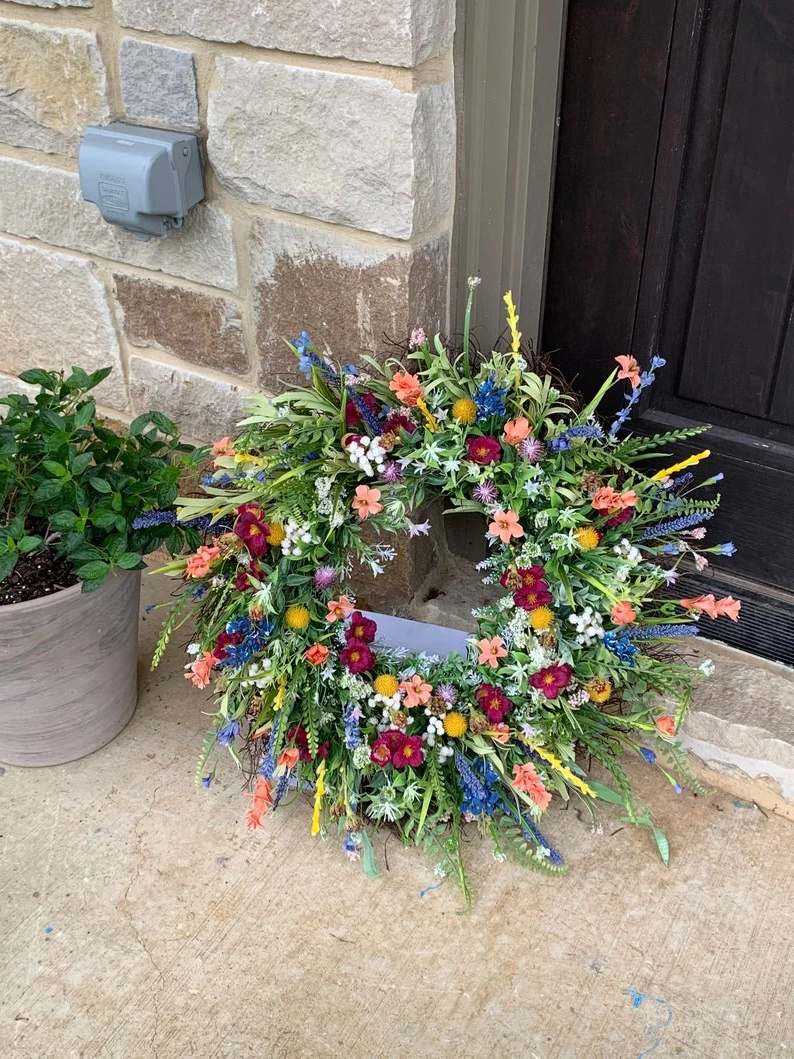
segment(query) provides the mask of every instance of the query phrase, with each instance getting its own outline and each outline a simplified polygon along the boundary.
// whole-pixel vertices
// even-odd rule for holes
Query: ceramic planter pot
[[[80,584],[36,600],[0,607],[0,763],[24,766],[57,765],[83,757],[112,740],[131,719],[137,700],[137,661],[140,570],[116,573],[97,591],[82,595]]]

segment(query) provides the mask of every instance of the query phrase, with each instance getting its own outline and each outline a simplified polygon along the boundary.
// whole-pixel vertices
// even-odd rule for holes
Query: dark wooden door
[[[739,550],[733,559],[716,559],[708,590],[744,593],[746,617],[739,630],[722,630],[737,642],[763,653],[794,661],[794,549],[790,545],[794,496],[794,20],[793,0],[654,0],[570,0],[543,346],[589,391],[617,353],[631,351],[643,364],[656,352],[668,362],[639,418],[639,430],[708,421],[715,425],[705,442],[714,454],[709,466],[724,473],[722,511],[708,527],[713,543],[732,539]]]

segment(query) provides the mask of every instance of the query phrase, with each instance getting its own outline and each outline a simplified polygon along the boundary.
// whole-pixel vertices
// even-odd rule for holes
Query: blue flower
[[[729,542],[722,544],[718,547],[718,553],[725,556],[732,556],[737,550],[733,542]]]
[[[563,434],[558,437],[550,440],[547,443],[547,450],[553,453],[559,453],[570,450],[571,446],[571,443],[566,434]]]
[[[682,786],[678,783],[674,783],[674,789],[676,794],[681,794],[683,790]]]
[[[655,370],[662,367],[666,365],[666,361],[664,358],[655,355],[652,359],[651,364],[651,369]]]
[[[218,741],[225,746],[230,747],[234,742],[239,733],[240,725],[238,720],[232,720],[218,730]]]
[[[356,704],[350,704],[345,708],[344,715],[345,743],[346,749],[354,749],[361,742],[359,724],[359,719],[362,713]]]
[[[498,388],[495,383],[496,374],[492,373],[487,380],[481,383],[474,395],[474,402],[477,409],[477,421],[481,422],[492,416],[500,416],[506,413],[504,398],[507,393],[507,388]]]
[[[299,369],[305,374],[307,381],[311,381],[313,367],[311,359],[308,355],[302,355],[299,359]]]
[[[638,749],[640,754],[649,765],[653,765],[656,760],[656,753],[652,749],[641,746]]]
[[[255,479],[263,484],[267,479],[267,475],[266,471],[262,470],[255,475]]]
[[[639,540],[643,541],[654,537],[667,536],[697,525],[712,518],[714,512],[705,511],[696,512],[650,526],[641,534]]]
[[[209,788],[211,784],[213,777],[211,773],[202,777],[201,782],[205,788]]]
[[[297,352],[304,355],[312,344],[312,340],[306,331],[301,331],[297,339],[294,340],[292,344]]]
[[[635,656],[640,653],[639,648],[632,644],[626,636],[619,636],[613,631],[608,631],[603,635],[602,644],[621,661],[634,668],[635,663]]]
[[[195,601],[201,600],[207,591],[207,585],[202,583],[195,586],[190,592],[191,598]]]
[[[640,629],[632,630],[628,635],[633,640],[640,640],[662,638],[681,638],[699,635],[699,626],[692,624],[674,623],[670,624],[657,624]]]
[[[455,751],[455,763],[463,796],[461,811],[476,816],[484,814],[491,816],[501,800],[497,790],[499,780],[498,774],[485,759],[478,757],[471,763],[459,752]]]
[[[354,365],[352,364],[342,365],[342,371],[347,375],[351,375],[355,377],[359,377],[359,369]]]

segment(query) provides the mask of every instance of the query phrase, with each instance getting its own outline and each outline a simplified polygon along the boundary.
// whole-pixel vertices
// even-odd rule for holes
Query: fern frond
[[[527,840],[521,827],[505,815],[491,821],[491,834],[497,848],[523,866],[547,875],[558,877],[567,872],[567,864],[554,864],[544,855],[538,845]]]
[[[201,786],[201,782],[207,762],[217,742],[217,729],[215,725],[206,734],[203,742],[201,751],[197,765],[195,777],[195,784],[197,788]]]
[[[150,668],[152,672],[160,663],[173,633],[179,624],[179,620],[186,606],[190,601],[188,593],[184,593],[172,603],[171,611],[161,633],[154,651]]]

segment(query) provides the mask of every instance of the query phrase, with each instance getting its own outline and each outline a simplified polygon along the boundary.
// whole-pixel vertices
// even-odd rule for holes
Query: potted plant
[[[204,458],[204,452],[181,442],[175,425],[158,411],[137,416],[124,433],[114,430],[98,416],[91,392],[110,372],[107,368],[90,373],[74,367],[69,375],[37,368],[20,374],[21,381],[40,387],[35,400],[16,393],[0,399],[7,413],[0,423],[0,762],[19,765],[55,765],[84,756],[113,739],[133,715],[137,694],[137,640],[140,576],[144,555],[164,545],[172,554],[199,541],[196,529],[167,523],[152,525],[140,513],[173,504],[182,471]]]

